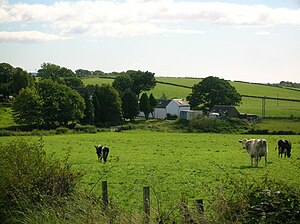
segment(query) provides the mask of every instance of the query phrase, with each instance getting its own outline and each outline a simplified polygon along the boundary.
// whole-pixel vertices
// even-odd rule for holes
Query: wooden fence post
[[[196,205],[197,209],[200,214],[203,214],[204,212],[203,200],[201,199],[196,199]]]
[[[108,206],[108,194],[107,185],[107,181],[102,181],[102,196],[103,206],[104,210],[106,210]]]
[[[143,195],[144,211],[144,223],[148,224],[149,222],[150,224],[150,188],[146,186],[147,187],[143,187]]]

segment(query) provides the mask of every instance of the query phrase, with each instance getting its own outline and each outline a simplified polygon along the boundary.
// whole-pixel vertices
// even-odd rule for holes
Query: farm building
[[[151,114],[148,116],[151,118],[161,119],[165,119],[166,118],[168,114],[174,116],[175,114],[178,118],[180,116],[180,112],[186,110],[190,110],[190,106],[188,102],[183,99],[173,99],[171,100],[158,100],[157,106],[155,108],[154,112],[154,116],[153,118]],[[140,112],[140,116],[144,116],[144,114]]]
[[[203,111],[195,110],[182,110],[180,113],[180,119],[186,120],[190,120],[196,117],[197,116],[204,114],[201,112]]]
[[[213,113],[217,113],[221,116],[219,117],[224,117],[239,118],[240,116],[240,114],[234,106],[220,105],[216,105],[214,106],[213,106],[210,112]]]

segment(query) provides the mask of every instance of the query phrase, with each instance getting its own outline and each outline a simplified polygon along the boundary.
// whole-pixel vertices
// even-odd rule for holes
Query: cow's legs
[[[265,166],[267,166],[267,156],[265,156]]]
[[[257,155],[255,158],[255,167],[258,167],[258,159],[259,159]]]

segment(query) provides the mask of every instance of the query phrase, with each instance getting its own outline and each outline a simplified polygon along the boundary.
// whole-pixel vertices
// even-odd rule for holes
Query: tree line
[[[14,119],[17,124],[41,127],[52,127],[60,125],[66,126],[71,123],[77,123],[97,125],[110,124],[117,124],[125,119],[134,120],[141,110],[144,114],[147,120],[150,114],[153,114],[157,101],[151,93],[148,97],[146,91],[153,89],[156,85],[156,81],[153,73],[148,71],[139,71],[130,70],[116,74],[112,85],[89,85],[85,86],[77,74],[86,70],[76,70],[76,72],[64,67],[49,63],[43,63],[38,71],[35,77],[20,68],[14,68],[10,65],[6,63],[0,63],[0,92],[6,97],[11,94],[16,95],[13,105],[13,111]],[[229,82],[223,79],[217,77],[209,76],[191,88],[192,92],[186,97],[189,102],[192,109],[199,109],[207,112],[215,105],[238,105],[241,101],[241,96]]]
[[[72,70],[49,63],[43,63],[38,71],[35,77],[20,68],[14,68],[10,65],[6,63],[0,63],[0,78],[1,82],[0,89],[0,94],[4,92],[5,96],[14,95],[16,96],[13,102],[13,113],[14,119],[17,124],[35,127],[43,127],[50,128],[61,125],[65,126],[72,123],[77,123],[98,125],[109,124],[118,124],[124,119],[134,120],[140,111],[144,112],[146,119],[153,112],[157,102],[153,95],[148,96],[144,91],[148,91],[155,87],[156,81],[152,72],[135,71],[131,70],[123,73],[117,76],[112,85],[92,85],[84,86],[82,80]],[[20,74],[27,78],[27,82],[20,82],[23,80],[18,78]]]

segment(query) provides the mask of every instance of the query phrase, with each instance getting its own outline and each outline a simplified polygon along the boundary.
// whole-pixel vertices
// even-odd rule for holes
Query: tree
[[[98,89],[97,87],[93,95],[92,100],[93,105],[94,109],[94,122],[97,124],[101,122],[100,120],[101,118],[101,111],[99,101],[97,95],[98,97]]]
[[[13,109],[14,113],[13,114],[15,122],[22,125],[23,124],[32,126],[35,125],[40,125],[42,122],[42,116],[41,112],[43,104],[43,100],[42,99],[35,88],[31,88],[27,87],[27,88],[21,90],[19,94],[15,99],[13,103]]]
[[[34,79],[31,74],[29,74],[21,68],[18,67],[14,69],[14,72],[12,78],[11,92],[14,94],[18,94],[21,89],[26,87],[30,87],[34,86]]]
[[[146,120],[148,120],[151,109],[151,108],[150,104],[149,99],[146,93],[143,93],[140,99],[140,105],[139,103],[140,108],[140,112],[141,110],[145,115]]]
[[[63,84],[64,84],[69,87],[73,89],[79,88],[83,88],[84,87],[84,83],[83,82],[80,78],[74,77],[65,77],[63,80]]]
[[[29,74],[27,72],[20,68],[15,68],[9,64],[7,63],[0,63],[0,94],[3,94],[5,99],[7,99],[9,95],[17,95],[22,88],[24,88],[29,87],[34,85],[34,78]]]
[[[139,113],[139,107],[138,100],[137,96],[133,92],[128,89],[128,90],[125,91],[122,97],[122,102],[123,118],[127,119],[134,120],[134,119]]]
[[[43,80],[37,83],[37,90],[42,99],[44,103],[42,109],[42,116],[45,124],[52,126],[58,124],[63,125],[67,125],[69,121],[75,122],[82,119],[85,107],[84,99],[74,90],[69,87],[54,82],[50,80]]]
[[[41,67],[42,68],[38,70],[38,72],[37,76],[41,77],[42,81],[44,79],[49,79],[56,83],[63,84],[70,87],[74,89],[75,88],[82,87],[84,86],[82,80],[78,78],[74,72],[70,69],[53,64],[49,63],[43,63]]]
[[[113,82],[112,85],[120,94],[121,95],[123,95],[127,90],[131,90],[129,91],[133,92],[133,81],[130,75],[123,73],[125,74],[116,77]]]
[[[146,71],[145,73],[139,70],[137,71],[127,71],[126,73],[130,75],[130,76],[133,81],[133,85],[132,87],[133,93],[134,91],[139,98],[140,93],[144,91],[148,91],[155,87],[156,83],[156,81],[154,75],[156,74]]]
[[[231,86],[229,82],[223,79],[219,79],[218,77],[209,76],[197,84],[192,87],[192,93],[186,97],[189,102],[192,108],[200,107],[204,110],[209,110],[215,105],[238,105],[241,101],[241,97],[240,95],[233,86]]]
[[[10,64],[6,63],[1,63],[0,66],[0,93],[4,95],[4,98],[6,98],[6,100],[11,93],[11,91],[10,87],[12,83],[12,77],[14,70],[14,69]]]
[[[146,71],[147,72],[129,70],[125,73],[122,73],[116,77],[113,83],[113,87],[117,89],[121,95],[125,92],[125,90],[129,89],[136,94],[139,99],[139,97],[140,93],[144,91],[148,91],[155,87],[156,83],[156,81],[153,73]]]
[[[154,113],[153,115],[156,105],[157,107],[157,101],[154,97],[152,93],[151,93],[149,97],[150,111],[150,112],[152,115],[152,117],[154,117]]]
[[[55,82],[60,83],[60,75],[59,70],[60,72],[60,66],[54,64],[48,63],[43,63],[41,66],[41,70],[40,68],[37,72],[37,76],[41,77],[42,81],[44,79],[49,79]]]
[[[84,113],[83,122],[87,124],[94,124],[95,115],[95,111],[94,106],[92,101],[90,92],[89,92],[88,88],[85,88],[83,93],[83,97],[85,102],[86,107],[84,111]]]
[[[87,77],[92,75],[92,72],[88,70],[80,69],[76,70],[75,72],[78,78],[79,77]]]
[[[112,87],[112,86],[106,84],[104,84],[100,86],[96,85],[94,95],[96,95],[99,105],[98,109],[94,104],[95,110],[95,120],[101,123],[110,122],[118,122],[121,120],[122,114],[122,105],[120,96],[117,90]]]

